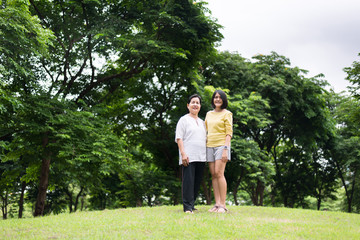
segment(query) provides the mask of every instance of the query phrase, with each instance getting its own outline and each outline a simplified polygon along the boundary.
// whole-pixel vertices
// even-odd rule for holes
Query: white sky
[[[358,53],[360,53],[360,0],[202,0],[209,3],[207,7],[211,10],[211,16],[217,19],[219,24],[225,27],[221,31],[224,37],[219,50],[224,51],[237,52],[248,59],[257,54],[270,54],[272,50],[288,58],[292,67],[298,67],[309,71],[307,77],[312,77],[318,74],[323,73],[335,92],[346,91],[346,86],[351,85],[345,78],[344,67],[350,67],[354,61],[359,61]]]

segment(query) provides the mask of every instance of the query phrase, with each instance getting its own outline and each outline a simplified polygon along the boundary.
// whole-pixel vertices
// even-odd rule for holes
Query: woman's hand
[[[228,160],[228,151],[230,150],[226,149],[223,149],[222,156],[221,161],[222,159],[222,162],[226,163]]]
[[[182,165],[186,166],[185,167],[189,165],[189,159],[185,151],[184,146],[183,140],[179,138],[178,140],[177,138],[177,141],[180,152],[182,160]]]
[[[182,153],[182,163],[185,167],[189,165],[189,160],[188,156],[184,153],[183,155]]]

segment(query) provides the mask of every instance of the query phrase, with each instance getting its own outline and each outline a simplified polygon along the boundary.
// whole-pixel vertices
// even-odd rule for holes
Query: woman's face
[[[198,97],[193,97],[195,98],[192,98],[189,104],[187,104],[188,109],[191,114],[198,115],[199,112],[201,107],[200,100]]]
[[[216,93],[214,98],[213,101],[214,104],[216,108],[221,108],[221,107],[223,103],[223,99],[222,101],[221,97],[219,93]]]

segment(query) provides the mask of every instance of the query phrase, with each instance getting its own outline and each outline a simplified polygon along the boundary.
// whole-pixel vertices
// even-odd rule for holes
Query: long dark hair
[[[216,108],[214,103],[214,99],[217,92],[219,94],[223,102],[221,108],[222,109],[223,109],[227,108],[228,104],[228,101],[227,96],[225,92],[221,90],[215,90],[215,92],[213,93],[211,102],[212,106],[214,109]]]

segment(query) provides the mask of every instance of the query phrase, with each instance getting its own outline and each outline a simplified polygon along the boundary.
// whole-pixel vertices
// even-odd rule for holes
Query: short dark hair
[[[192,95],[188,98],[188,102],[186,103],[190,104],[191,100],[194,98],[199,98],[200,102],[200,106],[201,104],[201,100],[202,100],[200,96],[198,94],[194,94]]]
[[[225,92],[221,90],[215,90],[215,92],[213,94],[211,102],[212,106],[215,109],[216,108],[214,102],[215,95],[218,93],[220,96],[223,102],[222,107],[221,105],[221,109],[223,109],[227,108],[228,104],[228,101],[227,96]]]

